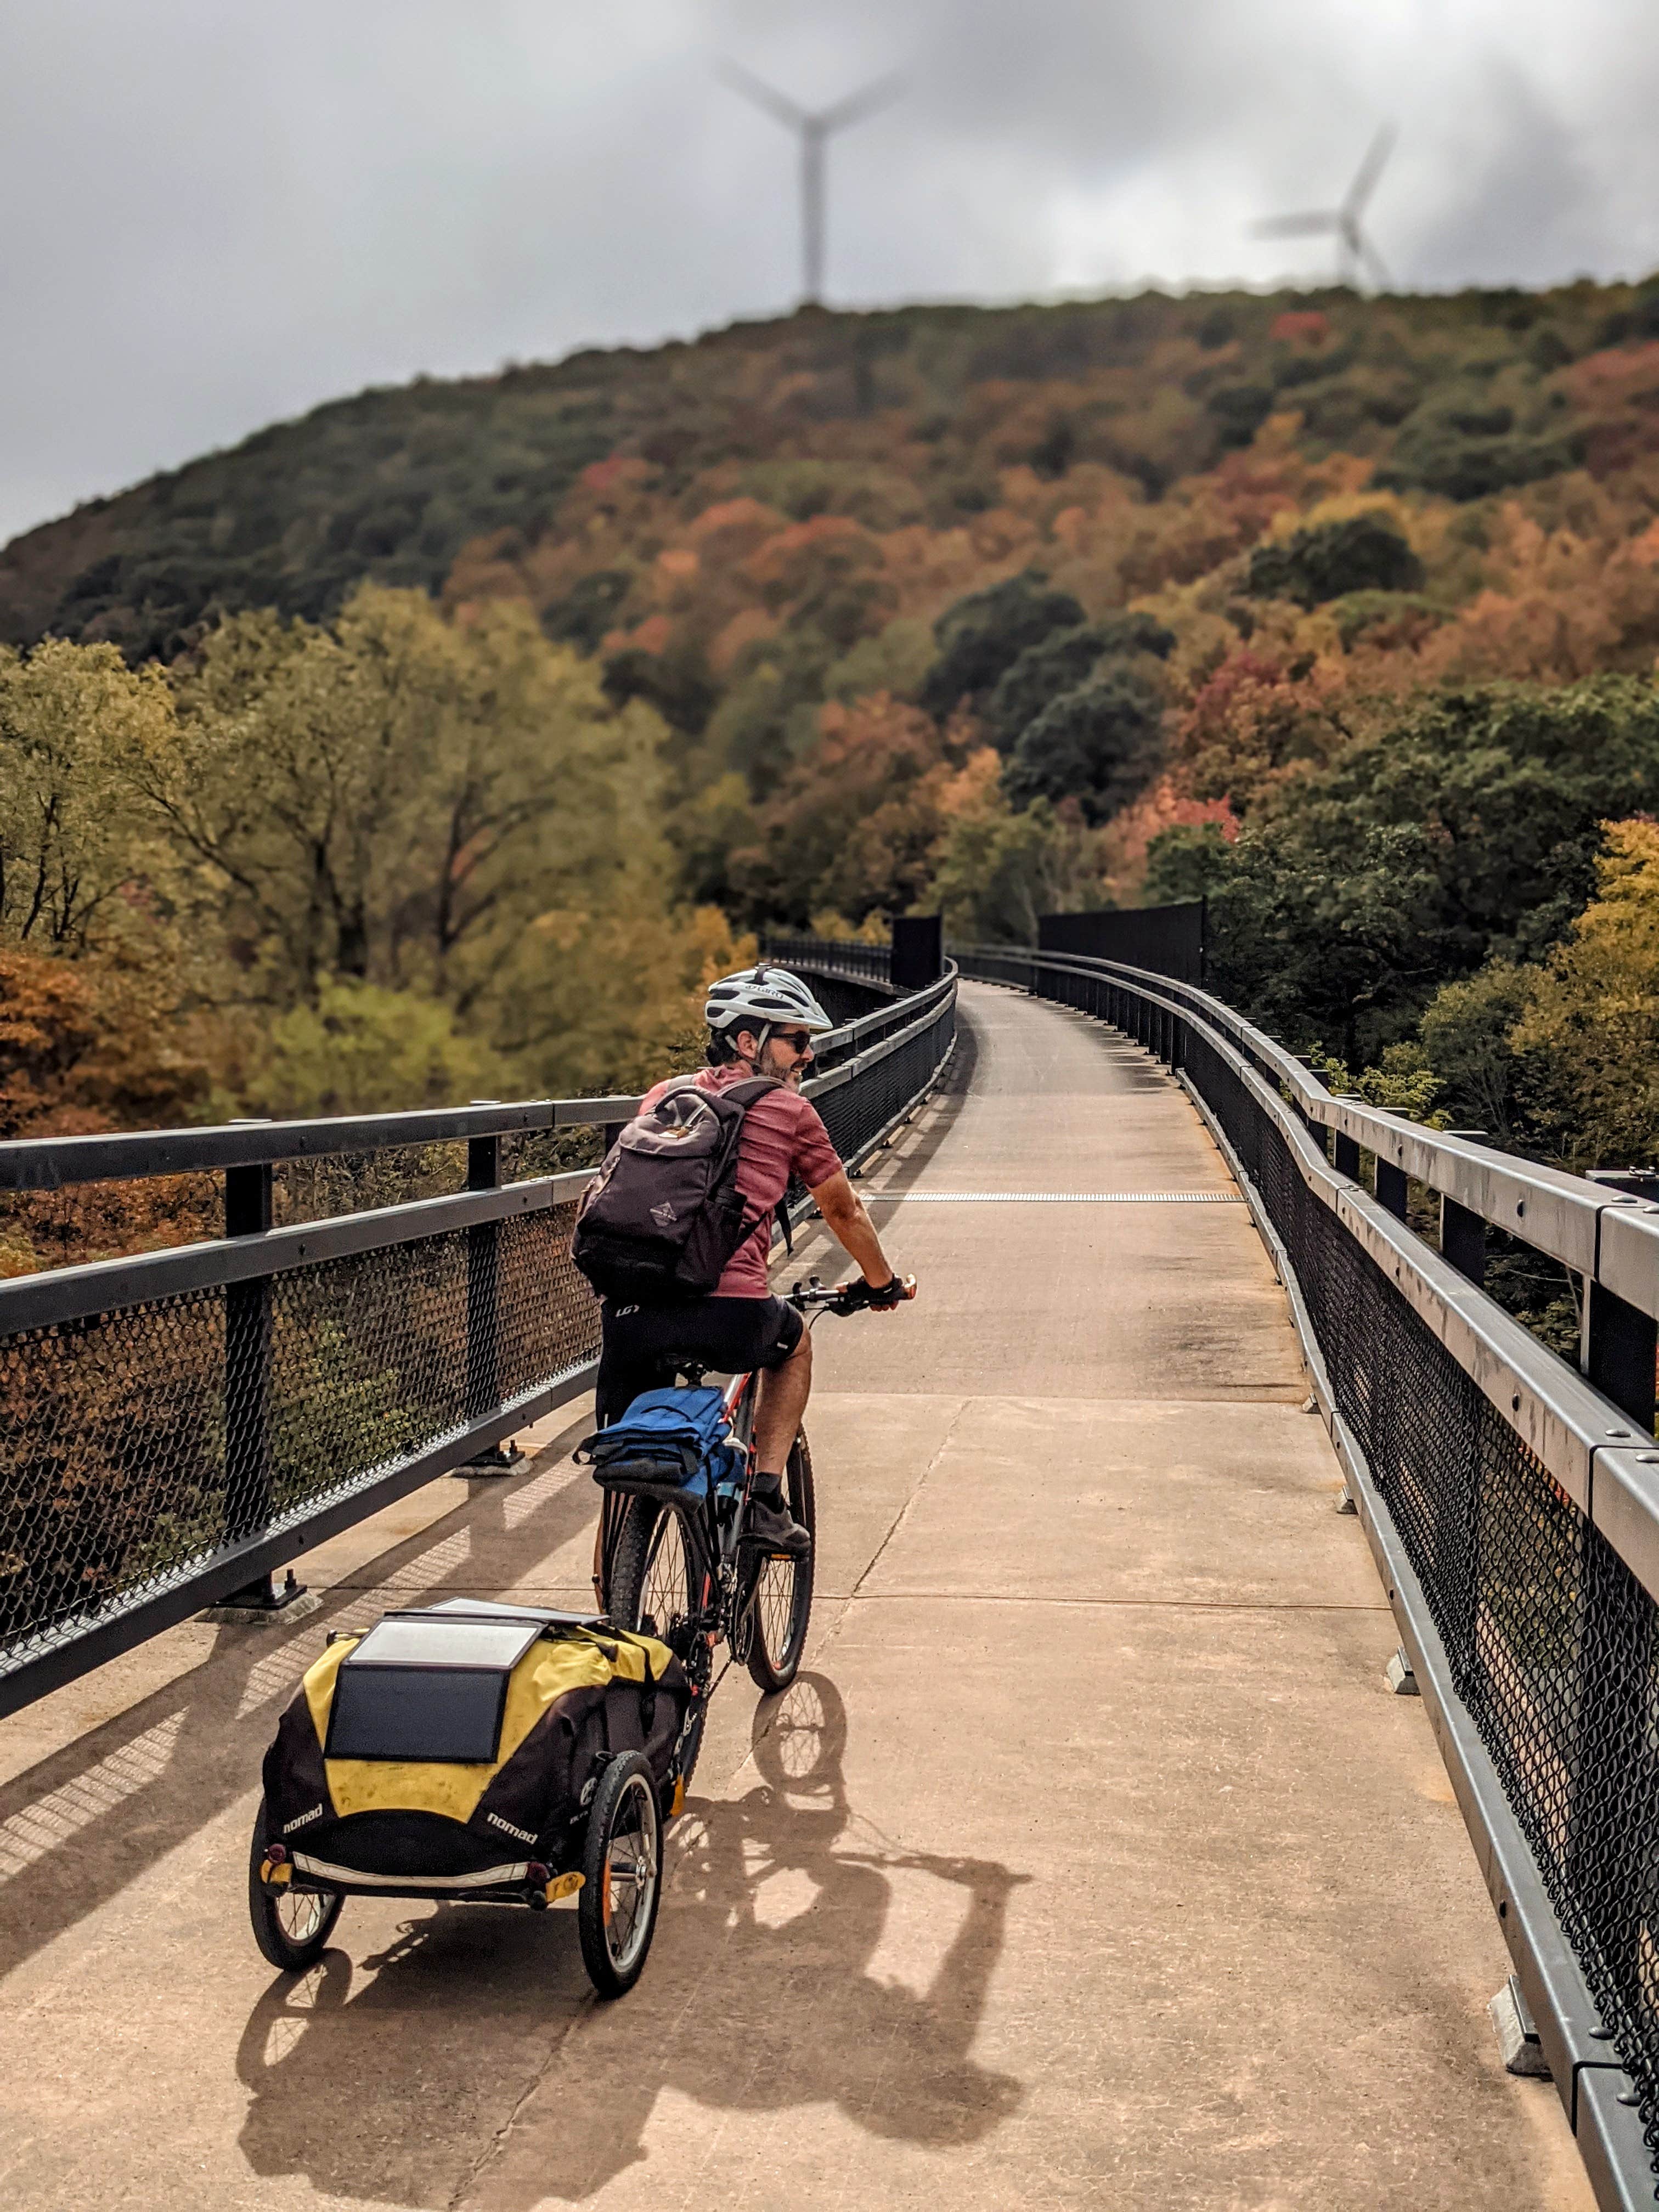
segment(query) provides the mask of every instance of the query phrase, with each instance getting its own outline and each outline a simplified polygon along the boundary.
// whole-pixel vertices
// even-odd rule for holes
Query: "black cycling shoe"
[[[752,1495],[741,1541],[771,1553],[797,1559],[805,1558],[811,1549],[811,1537],[807,1530],[791,1517],[780,1492],[775,1500],[759,1494]]]

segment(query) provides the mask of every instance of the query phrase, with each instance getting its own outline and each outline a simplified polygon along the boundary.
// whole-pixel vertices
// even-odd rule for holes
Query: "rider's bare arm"
[[[811,1189],[810,1194],[829,1228],[861,1272],[865,1281],[873,1288],[883,1288],[891,1281],[894,1272],[885,1256],[869,1216],[844,1170],[839,1170],[822,1184]]]

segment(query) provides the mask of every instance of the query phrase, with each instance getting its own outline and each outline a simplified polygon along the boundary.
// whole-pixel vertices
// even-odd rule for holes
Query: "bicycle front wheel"
[[[775,1693],[787,1688],[799,1669],[810,1624],[816,1547],[815,1497],[810,1452],[804,1432],[798,1436],[787,1464],[785,1485],[791,1516],[814,1537],[813,1549],[803,1559],[768,1558],[762,1563],[752,1601],[752,1626],[746,1661],[753,1680],[763,1692]]]

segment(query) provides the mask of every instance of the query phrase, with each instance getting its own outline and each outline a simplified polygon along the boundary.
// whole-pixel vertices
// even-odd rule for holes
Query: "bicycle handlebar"
[[[810,1278],[806,1283],[795,1283],[787,1301],[803,1312],[817,1308],[845,1316],[861,1310],[888,1311],[916,1296],[917,1286],[915,1276],[894,1276],[890,1293],[878,1296],[861,1279],[833,1286],[825,1286],[818,1278]]]

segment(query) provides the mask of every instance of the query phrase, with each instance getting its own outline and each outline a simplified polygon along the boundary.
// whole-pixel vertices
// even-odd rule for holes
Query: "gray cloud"
[[[714,80],[712,58],[729,52],[805,103],[827,102],[896,65],[909,80],[904,103],[845,134],[831,152],[830,295],[853,303],[948,296],[1001,298],[1135,284],[1320,278],[1329,266],[1323,243],[1253,240],[1253,216],[1337,201],[1380,120],[1402,134],[1370,213],[1376,240],[1401,282],[1434,288],[1630,274],[1659,262],[1659,154],[1651,144],[1659,40],[1639,0],[1201,0],[1175,9],[1074,0],[636,0],[626,11],[525,0],[290,0],[283,10],[229,8],[212,0],[11,0],[0,39],[0,536],[366,382],[487,368],[591,343],[643,342],[787,306],[798,278],[793,155],[786,133]]]

